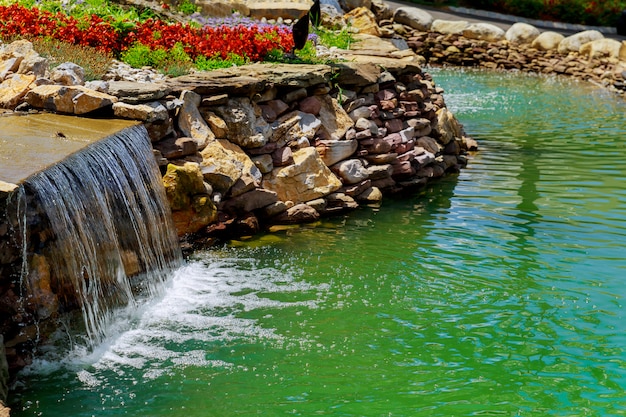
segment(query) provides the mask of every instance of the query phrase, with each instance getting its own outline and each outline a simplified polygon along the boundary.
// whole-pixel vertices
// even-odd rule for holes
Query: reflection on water
[[[261,415],[405,416],[542,415],[567,416],[614,416],[626,414],[626,327],[624,323],[626,219],[624,120],[626,104],[580,83],[564,84],[557,79],[471,72],[433,70],[436,81],[445,88],[447,103],[482,147],[458,177],[442,180],[421,194],[405,199],[386,199],[381,210],[363,209],[343,217],[231,244],[229,248],[197,253],[173,278],[163,298],[144,305],[112,340],[92,355],[71,359],[59,366],[41,365],[22,378],[27,387],[19,390],[21,416],[160,415],[210,416]]]

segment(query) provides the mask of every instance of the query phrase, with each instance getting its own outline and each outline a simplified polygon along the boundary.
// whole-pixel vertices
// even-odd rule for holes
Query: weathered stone
[[[172,91],[165,84],[159,83],[143,83],[127,81],[109,81],[108,93],[116,97],[121,101],[129,103],[138,103],[159,100],[167,95]]]
[[[540,31],[535,27],[531,25],[526,23],[519,22],[512,25],[507,31],[505,35],[505,39],[511,43],[509,44],[515,45],[530,44],[540,35]]]
[[[66,62],[59,65],[51,72],[50,79],[55,83],[69,86],[72,85],[83,85],[85,82],[85,72],[83,68],[78,65],[71,62]]]
[[[588,42],[604,38],[601,32],[594,30],[587,30],[567,37],[562,40],[559,44],[557,49],[559,53],[564,54],[571,52],[579,52],[582,45]]]
[[[198,150],[197,143],[193,139],[182,137],[178,138],[172,137],[154,144],[154,148],[159,151],[160,151],[162,156],[168,159],[176,159],[195,154]]]
[[[355,184],[369,178],[369,175],[367,170],[359,159],[349,159],[337,163],[330,167],[332,171],[342,179],[343,183],[348,184]]]
[[[192,197],[205,192],[203,177],[198,163],[186,162],[183,166],[171,164],[168,165],[166,173],[163,177],[163,181],[168,201],[172,210],[184,210],[191,206]]]
[[[278,202],[278,197],[276,193],[272,191],[260,188],[258,188],[242,194],[236,197],[228,199],[222,206],[222,209],[227,212],[241,213],[250,212]]]
[[[224,139],[228,137],[229,130],[228,126],[224,120],[213,112],[201,107],[200,112],[203,118],[217,139]]]
[[[27,55],[21,61],[17,73],[22,74],[30,74],[34,75],[38,78],[44,77],[49,65],[48,60],[36,53],[32,53]]]
[[[277,117],[282,115],[283,114],[288,110],[289,110],[289,105],[284,102],[284,101],[276,99],[277,100],[271,100],[265,104],[268,106],[274,111],[277,116]]]
[[[259,170],[262,174],[266,174],[272,171],[273,167],[274,169],[272,156],[267,154],[256,156],[251,158],[255,165]]]
[[[315,96],[311,96],[302,100],[299,104],[299,110],[303,112],[308,113],[315,115],[319,115],[321,108],[321,103],[319,99]]]
[[[23,58],[22,56],[18,57],[13,57],[2,60],[0,60],[0,82],[4,81],[8,74],[17,72],[20,63]]]
[[[288,147],[282,147],[275,150],[271,155],[272,160],[274,167],[281,167],[293,164],[294,162],[293,155],[293,151]]]
[[[469,24],[467,21],[452,21],[437,19],[432,22],[430,30],[434,32],[445,34],[453,34],[458,35],[462,34]]]
[[[355,209],[358,207],[358,203],[352,197],[340,192],[336,192],[330,194],[326,197],[327,205],[326,209],[324,210],[324,214],[333,212],[337,209],[345,210],[348,209]]]
[[[277,142],[278,146],[283,146],[290,142],[299,140],[301,138],[312,140],[322,124],[320,120],[312,114],[299,111],[294,111],[283,116],[276,121],[272,125],[273,132],[272,141]]]
[[[393,19],[395,22],[409,26],[420,31],[427,31],[430,29],[433,22],[433,18],[431,14],[415,7],[405,6],[399,8],[394,12]]]
[[[368,119],[372,117],[372,111],[369,107],[365,106],[361,106],[361,107],[356,108],[349,113],[349,118],[355,122],[360,119]]]
[[[392,165],[388,164],[376,165],[372,164],[365,169],[367,170],[369,179],[373,181],[390,177],[393,172],[393,168]]]
[[[357,7],[344,15],[344,18],[352,27],[357,29],[360,34],[367,34],[380,37],[381,33],[376,20],[376,17],[372,11],[365,7]]]
[[[321,108],[318,116],[322,125],[319,131],[323,131],[328,139],[338,140],[342,139],[348,130],[353,127],[354,123],[351,118],[339,104],[336,99],[334,99],[329,96],[320,96]]]
[[[306,204],[302,203],[296,205],[292,207],[272,218],[272,222],[276,224],[295,224],[308,223],[313,222],[319,220],[320,216],[318,212],[313,208]]]
[[[410,119],[407,121],[407,125],[414,128],[414,137],[427,136],[431,133],[432,129],[431,123],[429,119],[423,118],[418,119]]]
[[[434,127],[434,130],[439,137],[439,141],[444,145],[448,144],[451,141],[462,136],[462,130],[461,126],[453,114],[445,108],[437,110],[437,120]]]
[[[364,158],[366,160],[370,163],[373,164],[379,164],[377,165],[385,164],[389,164],[393,162],[394,162],[398,155],[397,153],[391,153],[371,155],[365,155]]]
[[[4,80],[0,85],[0,108],[10,109],[14,109],[28,93],[36,78],[34,75],[13,74],[14,75]]]
[[[292,201],[296,203],[312,200],[327,195],[341,187],[341,183],[339,180],[324,163],[317,152],[313,147],[299,149],[293,153],[294,160],[294,164],[289,166],[276,168],[269,174],[263,177],[262,187],[276,192],[282,201]]]
[[[427,136],[423,136],[416,140],[416,146],[422,147],[427,151],[435,155],[439,153],[443,148],[436,140],[431,137]]]
[[[263,207],[258,211],[262,216],[266,218],[270,218],[276,216],[281,213],[285,212],[288,208],[287,204],[281,200]]]
[[[338,71],[334,81],[340,85],[350,88],[357,87],[361,87],[373,84],[377,84],[378,78],[381,72],[381,68],[375,64],[349,61],[347,62],[341,62],[334,64]],[[368,59],[373,58],[368,56]]]
[[[418,166],[423,167],[431,164],[436,161],[435,160],[435,155],[428,151],[424,151],[426,152],[414,152],[416,155],[414,160]]]
[[[232,142],[244,148],[257,148],[266,144],[272,136],[272,130],[270,126],[262,117],[262,112],[258,105],[252,102],[245,97],[230,98],[227,105],[221,106],[215,108],[215,113],[223,119],[229,128],[228,139]]]
[[[371,187],[371,182],[370,178],[360,182],[356,184],[351,184],[343,186],[340,191],[350,196],[354,197],[362,193]]]
[[[218,139],[208,144],[206,148],[201,151],[202,158],[201,167],[201,171],[205,180],[213,186],[215,190],[225,194],[240,178],[245,177],[242,181],[246,184],[257,183],[261,180],[261,173],[246,153],[237,145],[232,143],[227,140]]]
[[[327,166],[331,166],[340,161],[348,158],[356,152],[359,143],[355,140],[321,140],[316,148],[322,159]]]
[[[196,195],[191,198],[191,204],[184,209],[172,212],[172,218],[179,237],[199,232],[200,230],[217,221],[218,217],[218,211],[214,204],[208,195]]]
[[[551,31],[547,31],[542,33],[536,38],[535,38],[531,44],[531,47],[536,49],[540,51],[547,51],[556,50],[561,42],[565,38],[562,34],[555,32]]]
[[[77,114],[85,114],[95,110],[110,106],[117,101],[116,97],[80,86],[41,85],[31,89],[25,96],[25,100],[33,107],[62,113]]]
[[[376,204],[381,202],[383,198],[383,195],[379,188],[375,187],[371,187],[356,196],[355,199],[359,202],[367,204]]]
[[[174,132],[173,119],[169,118],[165,122],[148,123],[144,123],[149,135],[151,142],[156,142],[165,138],[168,136],[173,135]]]
[[[169,121],[169,115],[166,108],[160,102],[154,102],[134,105],[132,104],[121,102],[113,103],[113,111],[115,116],[127,119],[138,120],[149,123]]]
[[[608,57],[615,58],[619,58],[620,54],[620,50],[622,47],[622,42],[613,39],[603,38],[586,43],[581,46],[579,51],[581,55],[591,58],[604,58]]]
[[[368,154],[380,154],[389,153],[392,148],[392,143],[383,139],[376,138],[376,139],[363,140],[359,142],[360,146],[364,149],[367,150]]]
[[[307,97],[308,93],[306,89],[307,88],[302,87],[288,92],[283,97],[284,102],[289,103],[290,103],[301,100]]]
[[[492,24],[486,23],[473,23],[468,26],[464,29],[462,33],[466,38],[473,39],[489,41],[498,41],[504,39],[505,35],[504,30]]]
[[[180,98],[183,103],[177,118],[179,128],[185,136],[190,137],[196,141],[200,150],[204,149],[209,143],[215,140],[215,136],[203,118],[199,111],[198,107],[201,101],[201,97],[193,91],[183,91]]]

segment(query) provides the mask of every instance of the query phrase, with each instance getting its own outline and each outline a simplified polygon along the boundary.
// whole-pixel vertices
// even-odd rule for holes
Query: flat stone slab
[[[0,191],[8,192],[32,175],[43,170],[47,167],[58,163],[74,153],[125,128],[132,126],[139,122],[134,121],[111,119],[95,119],[43,113],[26,115],[0,115]]]
[[[254,64],[205,72],[200,72],[171,79],[167,84],[171,91],[178,92],[185,90],[190,90],[202,95],[206,95],[226,93],[234,95],[247,95],[262,91],[271,86],[277,86],[299,88],[305,88],[326,83],[330,80],[332,69],[328,65],[254,63]]]

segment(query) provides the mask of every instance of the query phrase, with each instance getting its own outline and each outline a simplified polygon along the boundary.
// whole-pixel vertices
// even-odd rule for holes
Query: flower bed
[[[117,56],[137,44],[145,45],[151,50],[169,50],[179,43],[191,60],[201,57],[213,57],[218,56],[224,59],[233,53],[252,61],[261,61],[271,52],[277,50],[283,52],[291,50],[293,43],[290,27],[276,26],[246,22],[235,25],[224,23],[216,26],[185,23],[169,23],[162,20],[152,18],[139,22],[128,22],[124,25],[119,25],[111,19],[100,17],[95,14],[82,16],[78,18],[59,12],[55,13],[34,7],[29,8],[16,4],[0,7],[0,38],[27,37],[46,37],[77,45],[94,47],[103,52],[112,53]]]

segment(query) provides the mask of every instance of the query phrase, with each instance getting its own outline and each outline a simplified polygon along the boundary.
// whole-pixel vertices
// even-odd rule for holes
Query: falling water
[[[19,191],[20,219],[25,251],[23,259],[22,284],[26,290],[25,301],[40,319],[75,309],[81,310],[88,344],[92,346],[100,342],[105,335],[113,307],[124,306],[135,303],[138,294],[153,295],[168,273],[181,264],[182,258],[160,177],[145,128],[140,125],[127,128],[72,155],[60,163],[30,177]]]

